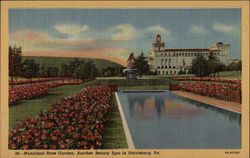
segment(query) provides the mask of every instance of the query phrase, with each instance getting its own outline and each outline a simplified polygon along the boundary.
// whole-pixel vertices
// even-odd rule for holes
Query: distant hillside
[[[46,66],[58,67],[60,70],[61,63],[67,63],[67,65],[70,61],[74,60],[74,58],[70,58],[54,57],[43,57],[23,56],[22,59],[23,61],[27,59],[32,59],[36,62],[40,64],[41,67],[44,64]],[[105,68],[110,66],[113,67],[117,67],[122,66],[118,64],[111,61],[101,59],[85,58],[81,58],[78,60],[82,60],[86,61],[90,60],[94,61],[95,64],[97,68],[97,69],[101,70],[99,69]]]

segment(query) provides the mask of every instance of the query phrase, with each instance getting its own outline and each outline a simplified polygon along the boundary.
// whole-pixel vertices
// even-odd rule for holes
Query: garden
[[[122,75],[122,67],[108,67],[101,69],[103,66],[96,67],[93,61],[86,61],[77,59],[69,60],[61,60],[69,63],[61,63],[59,67],[48,67],[44,66],[40,67],[36,61],[28,58],[22,61],[21,48],[10,48],[9,73],[10,78],[9,83],[9,149],[105,149],[128,148],[120,115],[115,97],[113,92],[117,90],[169,90],[170,85],[178,83],[179,89],[198,94],[225,100],[230,100],[231,90],[236,90],[241,92],[241,79],[229,79],[230,75],[226,75],[223,79],[223,73],[219,73],[221,78],[201,77],[194,77],[194,74],[183,74],[174,76],[170,76],[145,73],[137,80],[126,80]],[[144,60],[143,53],[139,56]]]
[[[12,149],[81,149],[93,149],[100,148],[102,144],[102,136],[104,129],[104,125],[106,121],[105,116],[110,108],[110,104],[112,92],[108,86],[93,86],[95,87],[86,88],[76,95],[72,97],[66,99],[60,104],[56,104],[52,105],[50,109],[46,112],[40,112],[39,117],[33,118],[29,118],[24,121],[12,130],[9,135],[9,148]]]

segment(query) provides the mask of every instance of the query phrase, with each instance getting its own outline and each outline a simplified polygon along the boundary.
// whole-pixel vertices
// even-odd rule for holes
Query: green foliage
[[[186,74],[185,70],[183,70],[181,69],[178,74]]]
[[[89,78],[92,77],[96,77],[97,75],[97,71],[98,71],[93,61],[89,60],[86,63],[84,60],[80,60],[77,58],[75,58],[75,59],[69,62],[69,64],[63,63],[61,65],[61,71],[60,75],[64,77],[77,77],[83,79]]]
[[[23,63],[23,69],[24,67],[23,72],[23,77],[30,79],[36,77],[38,77],[39,68],[39,64],[34,62],[34,60],[25,60]]]
[[[14,77],[16,77],[21,76],[22,72],[22,47],[18,47],[18,48],[14,46],[13,49],[10,45],[9,48],[9,76],[11,76],[11,80],[13,81]]]
[[[217,72],[219,76],[219,72],[222,71],[223,67],[224,67],[222,63],[221,64],[217,56],[213,54],[213,53],[212,51],[209,55],[207,62],[207,75],[208,73],[211,77],[212,73],[214,78],[215,76],[215,75]]]
[[[59,69],[59,75],[64,74],[63,70],[62,69],[62,65],[63,63],[67,64],[75,60],[75,58],[71,58],[57,57],[47,57],[35,56],[37,57],[29,56],[23,56],[22,59],[23,61],[27,59],[33,59],[33,60],[41,65],[43,65],[43,64],[47,67],[58,67]],[[101,70],[101,69],[109,67],[117,67],[122,66],[118,64],[111,61],[106,60],[102,59],[86,58],[78,58],[86,62],[89,60],[93,61],[96,67],[100,72]],[[67,76],[66,74],[65,76]]]
[[[203,55],[199,54],[198,54],[196,58],[192,61],[192,65],[191,69],[192,73],[199,77],[203,77],[208,75],[207,68],[207,61],[205,57]]]
[[[241,60],[237,62],[233,62],[229,64],[228,69],[230,71],[241,71],[242,69],[242,61]]]
[[[143,76],[141,75],[147,74],[151,71],[150,70],[148,62],[146,59],[146,56],[145,58],[143,51],[139,56],[135,58],[135,60],[134,65],[137,70],[137,72],[140,78],[141,77]]]
[[[39,71],[39,77],[45,77],[43,78],[50,77],[58,77],[59,75],[59,68],[57,67],[48,67],[43,64],[40,68]]]
[[[123,66],[119,66],[113,67],[109,66],[109,67],[101,69],[101,71],[99,71],[99,76],[106,77],[119,76],[123,76],[123,71],[124,67]]]
[[[212,77],[212,74],[214,78],[217,72],[218,76],[220,71],[225,71],[226,68],[224,64],[219,61],[218,57],[211,52],[208,57],[208,59],[206,59],[203,55],[199,54],[192,62],[192,66],[188,73],[192,73],[197,75],[195,76],[202,77],[208,76]]]

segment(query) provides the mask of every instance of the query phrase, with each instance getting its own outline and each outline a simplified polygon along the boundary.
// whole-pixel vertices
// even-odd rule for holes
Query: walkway
[[[217,107],[227,109],[233,111],[235,111],[241,113],[241,103],[234,102],[230,101],[226,101],[213,98],[199,95],[193,93],[181,91],[171,91],[172,93],[188,98],[201,102],[203,102]]]

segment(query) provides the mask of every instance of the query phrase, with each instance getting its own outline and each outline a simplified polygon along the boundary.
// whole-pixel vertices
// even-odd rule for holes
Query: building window
[[[174,74],[176,74],[176,71],[174,71]]]
[[[175,68],[175,66],[172,67]]]
[[[166,71],[166,74],[168,74],[168,71]]]
[[[166,72],[162,71],[162,75],[163,74]]]
[[[160,71],[158,71],[158,74],[160,74]]]
[[[161,59],[161,63],[162,62],[165,60]]]
[[[169,67],[165,66],[166,69]]]
[[[175,53],[172,54],[175,56]]]
[[[160,69],[160,66],[157,66],[158,69]]]
[[[172,74],[172,71],[170,71],[170,74]]]
[[[168,67],[171,68],[171,66]]]
[[[161,53],[161,56],[163,56],[163,53]]]
[[[163,69],[164,67],[165,66],[160,67]]]
[[[193,53],[190,54],[193,56]]]
[[[167,62],[167,59],[165,59],[165,62]]]

